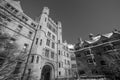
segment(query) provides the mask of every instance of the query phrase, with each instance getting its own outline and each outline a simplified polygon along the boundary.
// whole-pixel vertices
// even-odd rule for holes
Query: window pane
[[[40,45],[42,45],[42,38],[40,41]]]
[[[31,58],[31,62],[32,64],[34,60],[34,56],[32,56]]]
[[[48,57],[49,57],[49,50],[47,48],[45,51],[45,56]]]
[[[51,40],[47,39],[46,44],[48,46],[50,46],[50,41]]]
[[[22,62],[17,62],[17,64],[13,73],[14,74],[18,74],[20,71],[21,66]]]
[[[36,38],[36,46],[38,42],[38,38]]]
[[[51,52],[51,58],[54,58],[54,52]]]
[[[37,61],[36,61],[38,64],[39,60],[39,56],[37,56]]]
[[[53,35],[52,34],[52,39],[55,40],[55,36]]]
[[[52,47],[54,50],[55,47],[55,43],[53,41],[52,43]]]
[[[51,37],[51,33],[49,31],[47,34],[48,37]]]

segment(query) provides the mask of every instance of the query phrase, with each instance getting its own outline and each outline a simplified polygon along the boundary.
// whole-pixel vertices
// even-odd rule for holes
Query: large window
[[[55,47],[55,43],[53,41],[52,43],[52,47],[54,50]]]
[[[60,55],[60,50],[58,50],[58,54]]]
[[[66,59],[64,60],[66,65],[67,62]]]
[[[28,36],[30,39],[32,36],[33,32],[31,31],[29,31]]]
[[[79,70],[78,73],[80,75],[85,74],[85,71],[81,70]]]
[[[6,21],[11,22],[12,20],[4,15],[0,13],[0,20],[1,22]]]
[[[36,63],[40,62],[39,61],[39,56],[37,56]]]
[[[69,57],[69,54],[67,52],[67,57]]]
[[[102,65],[106,65],[106,62],[102,60],[103,61],[100,61],[101,66]]]
[[[36,38],[36,46],[38,43],[38,38]]]
[[[35,62],[34,61],[34,55],[32,55],[31,58],[31,63]]]
[[[40,45],[42,45],[42,38],[40,41]]]
[[[90,51],[88,50],[84,52],[86,56],[87,55],[90,55]]]
[[[17,74],[20,73],[20,70],[22,62],[17,62],[17,64],[13,73],[13,74]]]
[[[48,37],[51,37],[51,33],[49,31],[47,34]]]
[[[72,68],[76,68],[77,67],[76,64],[72,64]]]
[[[18,26],[16,29],[17,32],[20,32],[22,30],[23,26],[19,25]]]
[[[63,67],[63,62],[61,62],[61,66]]]
[[[61,63],[59,61],[59,68],[61,68]]]
[[[51,31],[52,27],[49,23],[48,24],[47,22],[47,26]]]
[[[47,48],[45,51],[45,56],[48,57],[49,57],[49,50]]]
[[[31,69],[28,69],[28,75],[26,80],[29,80],[31,73]]]
[[[104,51],[112,50],[112,46],[110,45],[106,46],[103,47]]]
[[[52,34],[52,39],[55,40],[55,36],[53,35]]]
[[[57,32],[53,25],[49,23],[47,23],[47,27],[54,33],[56,34]]]
[[[51,51],[51,58],[55,59],[54,58],[54,52]]]
[[[61,75],[61,72],[59,70],[59,75]]]
[[[33,23],[30,24],[34,27],[35,27],[37,26]]]
[[[70,65],[70,61],[69,60],[67,61],[68,65]]]
[[[55,33],[56,33],[56,31],[54,27],[52,31]]]
[[[81,52],[76,52],[76,57],[81,57]]]
[[[46,44],[48,46],[50,46],[50,41],[51,40],[47,39]]]
[[[91,58],[86,61],[90,64],[91,64],[95,62],[95,60]]]
[[[0,68],[2,66],[5,61],[5,59],[0,57]]]
[[[76,60],[76,58],[75,57],[71,57],[71,60]]]
[[[28,21],[27,17],[23,16],[22,17],[23,22],[24,21]]]
[[[60,40],[58,40],[58,43],[60,43]]]

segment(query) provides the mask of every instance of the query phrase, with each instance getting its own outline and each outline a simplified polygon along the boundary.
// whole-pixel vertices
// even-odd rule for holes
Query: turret
[[[45,14],[49,15],[49,8],[48,7],[44,7],[42,13]]]
[[[62,25],[60,21],[58,21],[58,27],[61,28],[62,28]]]
[[[57,24],[58,26],[58,39],[60,42],[61,44],[62,42],[62,25],[60,21],[59,20]]]

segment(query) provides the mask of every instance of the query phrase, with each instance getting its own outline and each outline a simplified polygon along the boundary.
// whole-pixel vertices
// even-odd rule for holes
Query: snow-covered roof
[[[82,44],[84,47],[84,45],[88,45],[96,43],[103,40],[109,39],[117,35],[120,35],[120,32],[116,31],[109,33],[100,35],[93,37],[92,36],[92,40],[84,40]]]

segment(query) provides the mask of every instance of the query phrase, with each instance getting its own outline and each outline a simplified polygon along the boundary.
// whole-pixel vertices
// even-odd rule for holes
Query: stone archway
[[[42,69],[41,76],[41,80],[53,80],[54,78],[54,69],[52,65],[44,65]]]

